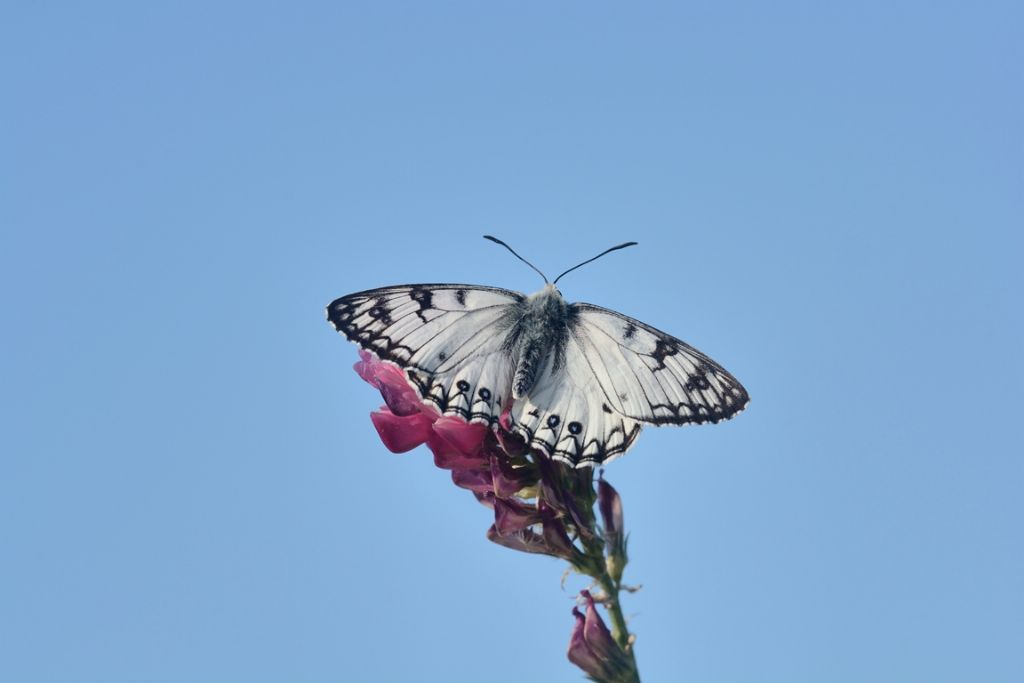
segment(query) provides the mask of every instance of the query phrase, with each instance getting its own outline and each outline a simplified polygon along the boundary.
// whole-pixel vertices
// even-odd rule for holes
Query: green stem
[[[588,543],[584,542],[584,546],[592,567],[602,567],[599,571],[588,574],[597,581],[601,588],[605,598],[604,604],[610,619],[612,636],[627,656],[630,663],[630,673],[628,678],[622,679],[616,683],[640,683],[634,650],[619,599],[621,586],[612,579],[605,567],[604,545],[598,538]]]
[[[596,577],[607,597],[607,601],[605,605],[611,620],[611,630],[613,636],[623,650],[632,655],[632,648],[629,642],[629,634],[619,599],[619,590],[605,572],[602,576]]]

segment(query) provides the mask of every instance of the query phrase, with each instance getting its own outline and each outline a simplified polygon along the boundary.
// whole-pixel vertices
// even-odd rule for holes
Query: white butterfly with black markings
[[[545,287],[531,296],[500,288],[454,284],[401,285],[363,291],[336,299],[327,308],[327,317],[340,334],[381,358],[399,365],[423,401],[436,407],[440,412],[493,426],[506,410],[511,430],[551,457],[578,468],[606,462],[625,452],[635,440],[643,424],[672,425],[715,423],[733,417],[745,408],[750,398],[741,384],[719,364],[679,339],[622,314],[590,304],[566,302],[554,284],[567,273],[608,253],[637,243],[630,242],[612,248],[564,272],[550,284],[541,272],[499,239],[484,236],[508,249],[544,277]]]

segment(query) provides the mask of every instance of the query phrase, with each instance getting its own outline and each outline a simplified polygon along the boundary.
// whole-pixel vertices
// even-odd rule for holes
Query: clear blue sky
[[[1024,681],[1024,465],[1020,446],[1024,192],[1024,11],[1019,3],[640,3],[612,8],[608,3],[35,3],[7,4],[0,14],[0,340],[0,681],[37,682],[581,681],[565,657],[578,578],[559,588],[563,565],[487,543],[488,512],[433,467],[426,450],[395,457],[382,448],[366,415],[380,400],[350,369],[357,352],[323,321],[323,305],[341,294],[390,283],[456,281],[535,291],[540,278],[480,234],[498,234],[547,271],[558,271],[622,240],[641,244],[577,271],[560,283],[566,298],[612,307],[662,328],[705,350],[743,380],[754,400],[736,421],[714,427],[650,430],[606,474],[623,494],[633,560],[626,577],[645,587],[626,601],[645,683]]]

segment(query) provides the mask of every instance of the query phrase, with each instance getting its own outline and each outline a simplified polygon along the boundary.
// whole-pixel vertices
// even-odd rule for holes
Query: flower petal
[[[406,452],[426,442],[431,433],[432,417],[421,413],[407,416],[394,415],[388,408],[383,408],[370,414],[371,419],[385,447],[393,453],[401,453]]]
[[[392,412],[401,416],[406,416],[421,412],[425,407],[415,392],[403,379],[401,386],[391,382],[380,381],[379,389],[383,399]]]
[[[438,419],[434,425],[435,432],[461,454],[471,457],[480,455],[483,442],[488,430],[487,425],[476,423],[470,423],[459,417],[447,415]]]
[[[360,348],[359,352],[361,360],[354,365],[355,370],[363,380],[377,388],[381,393],[385,402],[394,414],[401,416],[408,416],[426,409],[415,390],[410,386],[403,371],[393,364],[381,361],[372,354]]]
[[[487,464],[487,460],[481,455],[468,456],[464,454],[435,429],[428,439],[427,444],[433,453],[435,465],[442,469],[481,469]]]
[[[372,354],[360,348],[358,352],[361,360],[354,364],[353,368],[358,375],[366,382],[376,387],[376,367],[381,362]]]

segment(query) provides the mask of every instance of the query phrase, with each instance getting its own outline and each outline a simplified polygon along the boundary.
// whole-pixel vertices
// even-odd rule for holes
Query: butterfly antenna
[[[610,248],[595,256],[565,271],[555,278],[552,284],[556,284],[560,278],[572,271],[597,259],[611,252],[639,244],[636,242],[628,242]]]
[[[514,255],[529,266],[539,274],[540,274],[546,284],[549,282],[545,275],[539,269],[516,252],[506,243],[499,239],[489,235],[483,235],[484,238],[505,247],[507,249]]]

